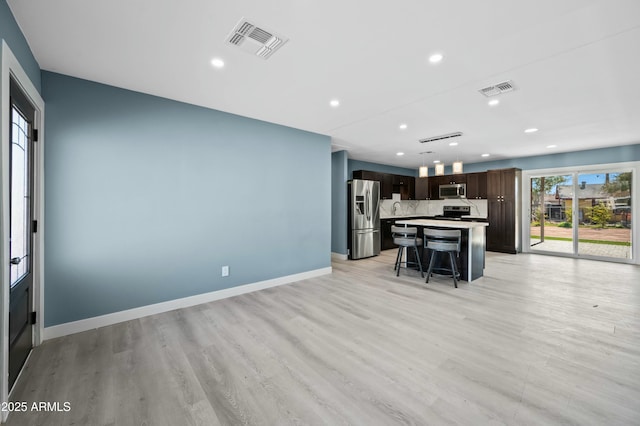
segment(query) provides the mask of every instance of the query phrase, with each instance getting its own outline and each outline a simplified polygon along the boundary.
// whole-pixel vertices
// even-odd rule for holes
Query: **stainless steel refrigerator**
[[[349,226],[348,243],[348,251],[350,259],[358,259],[379,255],[381,246],[379,203],[380,197],[380,183],[377,181],[359,180],[348,181],[348,222]]]

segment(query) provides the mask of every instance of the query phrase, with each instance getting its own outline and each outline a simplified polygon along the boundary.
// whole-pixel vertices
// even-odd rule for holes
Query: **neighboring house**
[[[592,184],[582,183],[578,188],[578,194],[573,194],[573,185],[557,185],[554,192],[551,192],[544,195],[544,212],[546,220],[553,222],[560,222],[568,220],[567,215],[572,207],[574,197],[577,195],[578,201],[578,220],[581,222],[588,222],[589,211],[592,207],[601,203],[605,204],[611,210],[613,214],[611,221],[615,223],[620,222],[625,225],[629,224],[631,219],[630,206],[630,197],[628,193],[612,194],[607,192],[603,184]],[[534,199],[532,205],[532,211],[539,211],[540,203],[539,199]]]
[[[556,205],[560,205],[564,221],[566,217],[565,212],[572,207],[573,198],[577,196],[578,202],[578,218],[580,222],[589,222],[589,209],[601,203],[607,206],[613,213],[611,222],[624,222],[630,220],[630,215],[629,196],[616,197],[612,194],[608,192],[603,184],[588,184],[583,182],[578,187],[578,194],[573,194],[573,185],[558,185],[556,188],[555,198],[557,201]]]

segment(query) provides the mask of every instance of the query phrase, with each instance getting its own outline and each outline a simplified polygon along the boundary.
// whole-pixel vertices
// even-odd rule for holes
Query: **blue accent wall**
[[[42,72],[43,96],[47,107],[45,165],[45,326],[50,326],[165,301],[322,268],[330,267],[331,239],[331,153],[329,137],[48,72]],[[221,277],[221,266],[230,266],[230,277]]]
[[[14,17],[6,1],[7,0],[0,0],[0,39],[4,39],[7,44],[37,90],[41,93],[41,83],[40,68],[24,36],[16,22]]]
[[[347,164],[348,162],[347,151],[340,151],[332,153],[332,227],[331,252],[346,255],[347,253],[347,231],[348,226],[347,221]]]
[[[494,169],[498,169],[515,167],[524,170],[531,170],[551,168],[571,167],[587,165],[592,165],[623,162],[640,161],[640,144],[614,147],[553,154],[518,158],[470,164],[464,164],[464,172],[479,172]],[[431,168],[430,175],[432,174],[434,168]]]
[[[412,169],[406,168],[362,161],[356,160],[348,160],[348,179],[352,179],[354,170],[365,170],[377,172],[394,174],[417,177],[418,173],[418,169]]]

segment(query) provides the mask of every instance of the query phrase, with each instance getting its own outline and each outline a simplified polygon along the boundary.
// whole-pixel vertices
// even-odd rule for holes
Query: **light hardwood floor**
[[[334,262],[330,275],[48,341],[36,349],[11,399],[18,401],[70,402],[72,411],[12,413],[8,425],[133,425],[344,424],[377,425],[410,424],[605,425],[640,424],[640,267],[636,266],[526,254],[508,255],[489,253],[484,277],[470,284],[463,282],[457,290],[450,279],[437,277],[426,285],[417,272],[402,270],[398,279],[393,272],[395,250],[367,260]]]

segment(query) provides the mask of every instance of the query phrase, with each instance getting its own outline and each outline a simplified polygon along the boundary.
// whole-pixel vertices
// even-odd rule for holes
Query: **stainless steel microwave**
[[[449,184],[439,185],[439,198],[443,199],[452,198],[466,198],[466,184],[462,183],[463,184]]]

